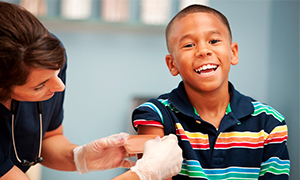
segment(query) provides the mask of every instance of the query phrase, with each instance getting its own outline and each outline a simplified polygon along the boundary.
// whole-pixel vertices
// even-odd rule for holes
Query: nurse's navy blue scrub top
[[[17,153],[20,159],[25,159],[31,162],[35,159],[38,153],[39,149],[40,127],[40,123],[38,111],[36,102],[20,102],[18,108],[17,112],[15,116],[15,141],[16,145]],[[0,178],[4,175],[15,165],[20,168],[24,173],[30,168],[27,166],[22,166],[16,158],[13,147],[11,130],[12,116],[11,112],[0,102]],[[53,97],[48,100],[43,101],[42,122],[43,126],[42,132],[44,137],[45,132],[54,130],[59,127],[62,123],[63,117],[63,111],[64,91],[62,92],[55,93]],[[65,84],[66,72],[67,62],[64,66],[58,75]]]

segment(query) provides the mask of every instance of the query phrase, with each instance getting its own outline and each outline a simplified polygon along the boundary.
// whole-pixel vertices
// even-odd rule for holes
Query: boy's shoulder
[[[266,115],[270,115],[272,116],[276,119],[281,122],[285,119],[283,115],[278,111],[274,108],[267,104],[259,102],[260,101],[253,101],[252,103],[254,108],[254,112],[253,112],[252,116],[256,116],[260,114],[265,113]]]
[[[266,103],[261,102],[249,96],[247,96],[241,93],[235,89],[231,83],[230,84],[230,90],[232,94],[231,97],[231,103],[233,107],[240,110],[248,106],[249,109],[251,105],[252,111],[251,116],[257,116],[262,115],[267,116],[271,116],[273,117],[280,122],[281,122],[285,119],[283,115],[279,113],[276,109]]]

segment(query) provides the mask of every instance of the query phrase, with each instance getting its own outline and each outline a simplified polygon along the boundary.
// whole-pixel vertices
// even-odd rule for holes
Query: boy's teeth
[[[204,70],[213,69],[217,68],[217,65],[216,65],[206,64],[208,65],[204,65],[197,69],[194,70],[198,73],[200,73],[200,71]]]

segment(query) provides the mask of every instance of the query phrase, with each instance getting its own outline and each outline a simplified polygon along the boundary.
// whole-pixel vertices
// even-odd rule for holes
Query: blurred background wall
[[[68,57],[68,64],[65,106],[64,133],[71,142],[81,145],[102,137],[121,132],[135,133],[131,125],[130,117],[133,107],[137,105],[136,100],[157,96],[170,91],[177,86],[180,81],[180,77],[172,77],[165,64],[164,58],[167,53],[164,35],[164,30],[167,23],[179,10],[184,5],[184,1],[174,0],[110,0],[105,3],[116,3],[107,7],[101,0],[90,0],[91,6],[84,10],[85,5],[81,5],[81,15],[76,16],[71,12],[61,12],[67,0],[48,0],[46,14],[37,15],[45,26],[62,41],[66,49]],[[201,0],[226,15],[230,22],[233,34],[233,41],[237,41],[239,45],[239,65],[231,67],[230,80],[240,92],[272,106],[284,115],[289,129],[288,147],[291,159],[291,180],[299,180],[299,137],[299,120],[299,16],[299,1],[295,0],[265,0],[259,1],[239,0]],[[75,172],[64,172],[56,171],[42,167],[42,180],[49,180],[110,179],[122,173],[125,169],[110,170],[79,175]],[[153,13],[149,17],[144,12]],[[13,0],[14,4],[21,2]],[[117,6],[125,2],[122,6]],[[117,14],[108,14],[112,12]]]

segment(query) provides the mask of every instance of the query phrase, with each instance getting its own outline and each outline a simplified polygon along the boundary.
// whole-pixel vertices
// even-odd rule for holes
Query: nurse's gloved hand
[[[168,135],[170,136],[166,136],[161,139],[158,137],[154,139],[148,141],[144,144],[144,148],[143,157],[137,161],[135,166],[131,167],[131,171],[135,172],[139,176],[140,180],[159,180],[169,178],[179,173],[181,169],[181,165],[183,160],[181,148],[178,145],[178,141],[176,136],[172,134]]]
[[[116,134],[108,137],[99,139],[84,145],[76,147],[73,151],[74,153],[74,159],[78,174],[82,174],[87,173],[91,171],[105,170],[119,167],[123,167],[128,168],[135,164],[132,162],[125,160],[126,156],[126,151],[123,145],[124,145],[130,134],[124,133]]]

